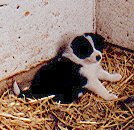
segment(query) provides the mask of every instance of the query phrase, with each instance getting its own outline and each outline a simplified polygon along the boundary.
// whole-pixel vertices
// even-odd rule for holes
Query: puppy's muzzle
[[[96,56],[96,61],[100,61],[101,60],[101,56],[99,55]]]

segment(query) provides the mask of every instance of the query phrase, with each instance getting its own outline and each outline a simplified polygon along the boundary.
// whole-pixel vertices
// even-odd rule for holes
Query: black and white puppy
[[[119,74],[109,74],[107,71],[103,70],[100,64],[102,57],[102,52],[104,44],[104,38],[101,36],[97,34],[90,33],[86,33],[81,36],[77,36],[70,44],[63,49],[59,51],[55,57],[47,64],[42,67],[36,74],[32,82],[30,89],[33,97],[38,98],[45,97],[43,96],[55,95],[54,100],[57,101],[61,101],[61,103],[70,103],[79,98],[85,91],[90,90],[102,97],[103,99],[108,100],[116,99],[118,97],[117,96],[111,93],[103,86],[99,80],[107,80],[112,82],[121,80],[121,75]],[[30,97],[28,96],[26,95],[26,97]],[[22,93],[19,94],[22,95]]]

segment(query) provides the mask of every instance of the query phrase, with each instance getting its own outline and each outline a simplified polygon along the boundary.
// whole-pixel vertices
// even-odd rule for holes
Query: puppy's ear
[[[84,33],[85,37],[90,36],[92,39],[94,43],[95,48],[98,50],[102,52],[103,49],[105,45],[105,41],[104,43],[105,38],[98,34],[90,33],[85,33],[85,35]]]
[[[93,50],[93,49],[89,41],[83,36],[78,36],[72,41],[71,45],[71,49],[72,47],[73,52],[78,58],[83,59],[87,58],[88,57],[92,54]]]

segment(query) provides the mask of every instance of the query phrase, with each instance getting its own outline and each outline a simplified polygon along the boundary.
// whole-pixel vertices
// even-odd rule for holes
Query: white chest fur
[[[87,78],[88,78],[88,80],[92,79],[93,78],[98,78],[98,73],[100,68],[100,64],[98,61],[97,63],[85,64],[83,66],[80,70],[80,74],[81,74]]]

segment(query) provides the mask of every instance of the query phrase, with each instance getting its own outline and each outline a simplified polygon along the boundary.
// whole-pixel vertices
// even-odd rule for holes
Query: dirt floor
[[[108,90],[112,90],[112,92],[117,94],[119,98],[113,101],[106,101],[91,92],[87,93],[76,103],[68,104],[69,105],[64,104],[60,104],[56,103],[51,100],[52,97],[41,99],[43,100],[30,100],[20,99],[15,96],[8,91],[3,94],[0,99],[0,130],[97,130],[95,129],[104,130],[102,129],[109,130],[129,130],[133,129],[134,121],[134,104],[126,102],[124,104],[125,99],[134,95],[134,54],[120,49],[115,47],[107,46],[103,53],[103,57],[102,66],[111,73],[118,72],[124,77],[119,82],[113,83],[105,81],[102,81]]]

